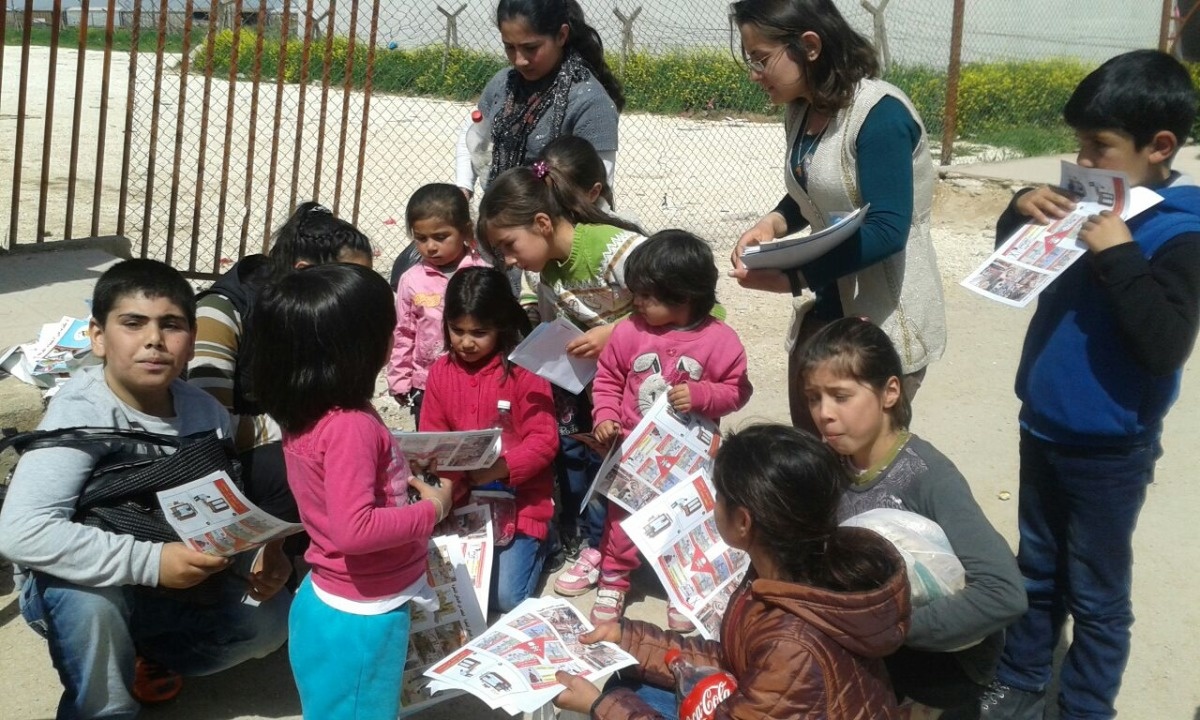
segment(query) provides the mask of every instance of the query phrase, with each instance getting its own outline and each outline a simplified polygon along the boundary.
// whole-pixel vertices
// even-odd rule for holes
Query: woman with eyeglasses
[[[879,63],[874,49],[865,38],[850,27],[831,0],[739,0],[731,5],[731,22],[739,31],[742,51],[751,79],[764,89],[772,103],[785,105],[786,156],[783,199],[740,237],[732,255],[733,275],[744,288],[792,294],[794,316],[785,342],[789,355],[789,403],[793,424],[816,433],[796,373],[796,357],[808,337],[825,324],[846,316],[866,317],[885,330],[902,356],[905,391],[911,396],[919,386],[927,365],[943,355],[946,332],[942,286],[930,233],[930,218],[935,177],[926,131],[912,103],[901,90],[879,78]],[[844,214],[870,204],[860,230],[825,255],[788,271],[745,268],[740,257],[744,249],[805,229],[822,230]]]

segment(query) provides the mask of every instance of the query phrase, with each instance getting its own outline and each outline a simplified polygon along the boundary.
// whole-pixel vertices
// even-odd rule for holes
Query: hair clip
[[[537,160],[531,166],[531,170],[534,177],[538,179],[544,179],[547,175],[549,171],[549,167],[546,161],[542,160]]]

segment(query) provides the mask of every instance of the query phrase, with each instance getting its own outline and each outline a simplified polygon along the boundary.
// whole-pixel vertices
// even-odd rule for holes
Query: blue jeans
[[[326,720],[396,720],[400,709],[400,692],[407,655],[411,620],[409,604],[378,615],[355,615],[330,607],[313,592],[311,576],[305,578],[298,590],[291,609],[290,622],[289,657],[305,717]]]
[[[1068,446],[1045,442],[1022,430],[1020,445],[1019,549],[1017,561],[1025,579],[1029,611],[1006,631],[1006,644],[997,676],[1002,683],[1030,692],[1042,692],[1051,680],[1053,654],[1068,612],[1074,620],[1073,639],[1060,671],[1059,714],[1063,720],[1115,717],[1114,705],[1130,650],[1132,563],[1132,537],[1160,449],[1156,442],[1129,447],[1105,448]]]
[[[52,661],[64,688],[56,715],[61,720],[93,718],[135,718],[141,706],[131,695],[136,655],[144,656],[184,675],[206,675],[224,670],[250,659],[266,657],[287,640],[287,617],[292,596],[285,590],[256,608],[240,602],[246,591],[245,581],[227,572],[222,577],[218,603],[209,605],[193,603],[140,586],[82,587],[43,573],[32,572],[23,585],[20,600],[22,614],[33,629],[47,639]]]
[[[534,594],[548,550],[549,542],[539,540],[518,531],[512,541],[508,546],[496,548],[494,557],[489,604],[490,610],[506,613]]]
[[[602,498],[598,496],[593,497],[581,514],[582,500],[602,464],[602,459],[584,443],[569,436],[560,436],[560,447],[556,462],[556,470],[560,494],[563,504],[559,521],[565,534],[571,535],[577,532],[589,548],[599,548],[603,532],[605,516],[607,511]]]
[[[662,717],[674,720],[679,717],[679,706],[675,690],[661,687],[638,680],[621,677],[619,673],[612,676],[605,686],[602,692],[607,693],[615,689],[625,688],[631,690],[644,702]]]

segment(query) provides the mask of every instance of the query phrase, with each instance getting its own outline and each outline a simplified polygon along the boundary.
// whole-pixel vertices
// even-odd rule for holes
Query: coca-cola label
[[[718,705],[733,693],[737,686],[736,679],[729,673],[723,671],[709,675],[697,682],[689,694],[681,700],[680,715],[681,720],[713,720]]]

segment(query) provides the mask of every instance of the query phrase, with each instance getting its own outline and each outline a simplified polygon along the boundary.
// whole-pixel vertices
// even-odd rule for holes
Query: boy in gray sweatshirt
[[[106,463],[134,451],[118,442],[29,450],[19,462],[0,516],[0,553],[24,570],[19,603],[27,623],[47,639],[51,658],[64,687],[57,718],[134,718],[143,702],[171,699],[182,685],[178,674],[212,674],[251,658],[266,656],[285,642],[290,595],[280,591],[290,568],[275,546],[256,560],[252,553],[232,560],[203,555],[180,542],[150,543],[71,521],[84,484],[101,459]],[[104,362],[73,377],[51,401],[40,429],[86,426],[136,429],[181,437],[213,430],[228,438],[230,416],[213,398],[178,379],[194,351],[195,305],[192,289],[177,271],[154,260],[128,260],[106,270],[95,286],[89,332],[94,354]],[[219,575],[219,601],[201,605],[156,588],[189,589],[234,564],[240,570]],[[262,604],[243,603],[247,594]]]

